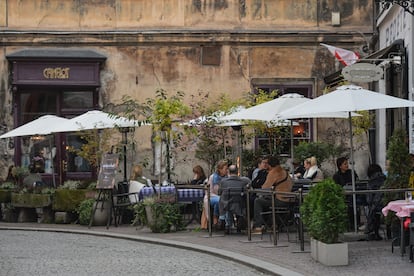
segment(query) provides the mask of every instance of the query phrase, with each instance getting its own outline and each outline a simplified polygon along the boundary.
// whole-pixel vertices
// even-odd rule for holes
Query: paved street
[[[11,231],[1,231],[0,240],[0,264],[2,276],[10,275],[139,275],[238,275],[242,276],[259,275],[258,271],[252,268],[235,263],[229,260],[202,253],[171,247],[119,239],[87,235],[64,233],[29,231]]]
[[[213,275],[232,275],[236,273],[240,275],[257,275],[261,273],[252,269],[257,268],[271,275],[311,275],[320,276],[343,275],[362,275],[366,276],[389,275],[398,276],[413,275],[414,263],[409,262],[407,254],[402,257],[399,252],[399,247],[395,247],[394,253],[391,252],[391,241],[387,240],[379,241],[357,241],[362,236],[348,233],[346,237],[349,242],[349,266],[328,267],[312,260],[309,251],[309,243],[305,242],[305,252],[297,253],[300,249],[294,233],[290,233],[292,241],[288,243],[286,233],[281,233],[277,244],[283,247],[274,247],[268,236],[264,236],[262,241],[258,235],[252,237],[252,242],[247,242],[247,235],[237,234],[226,236],[215,233],[211,238],[206,231],[197,231],[197,224],[187,230],[174,233],[158,234],[152,233],[148,228],[138,228],[127,225],[104,227],[96,226],[89,228],[85,226],[69,224],[13,223],[0,222],[0,267],[6,267],[4,259],[10,257],[15,245],[22,244],[30,253],[18,252],[14,261],[31,263],[19,274],[5,274],[9,275],[23,275],[40,267],[44,267],[44,260],[49,259],[67,269],[66,261],[70,264],[79,261],[79,270],[76,275],[92,275],[89,271],[99,271],[103,275],[115,275],[130,275],[136,271],[144,271],[149,275]],[[28,230],[21,234],[28,238],[27,245],[18,238],[14,243],[7,241],[4,234],[10,231]],[[65,244],[54,238],[50,240],[50,244],[46,246],[47,241],[39,242],[34,236],[40,231],[45,231],[42,237],[58,237],[69,234],[69,244]],[[35,262],[31,262],[32,255],[40,252],[47,254],[48,258],[39,257]],[[145,263],[149,263],[161,270],[146,270],[150,265],[143,266],[138,263],[144,258]],[[227,260],[234,260],[233,264],[228,261],[217,265],[215,256],[221,256]],[[153,258],[148,259],[147,255],[160,256],[165,253],[162,263]],[[70,249],[68,253],[60,253],[56,246]],[[42,275],[52,275],[50,271],[43,268]],[[88,254],[82,255],[77,248],[82,248],[82,252],[90,250]],[[159,249],[159,245],[167,245],[169,248]],[[179,253],[178,248],[190,249]],[[59,273],[59,275],[74,275],[69,272],[65,274]],[[148,247],[156,250],[140,250]],[[167,263],[167,268],[162,268],[163,263]],[[186,261],[191,259],[191,265]],[[215,268],[210,268],[213,262]],[[203,265],[206,269],[200,270]],[[103,266],[104,272],[100,270]]]

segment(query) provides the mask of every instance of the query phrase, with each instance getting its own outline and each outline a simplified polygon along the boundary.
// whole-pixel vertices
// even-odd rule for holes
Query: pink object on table
[[[405,217],[409,217],[411,212],[414,212],[414,201],[410,201],[408,202],[405,200],[398,200],[394,201],[390,201],[382,210],[382,213],[387,217],[388,211],[392,211],[396,213],[397,216],[401,218]]]

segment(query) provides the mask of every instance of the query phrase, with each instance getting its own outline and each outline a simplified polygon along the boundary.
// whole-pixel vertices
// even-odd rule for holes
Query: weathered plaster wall
[[[161,0],[153,1],[135,0],[69,1],[52,0],[46,1],[21,0],[7,2],[7,10],[9,15],[13,15],[8,18],[8,28],[31,29],[83,31],[94,29],[143,29],[147,28],[210,29],[245,29],[272,30],[276,28],[301,30],[306,29],[331,29],[331,11],[339,11],[345,28],[351,28],[357,26],[361,28],[369,28],[372,21],[370,10],[372,9],[372,1],[362,0],[333,0],[329,1],[319,0],[241,0],[237,1],[223,0]]]
[[[3,107],[12,102],[7,80],[9,73],[5,55],[24,48],[44,48],[67,47],[92,49],[108,57],[101,71],[101,106],[120,102],[123,95],[128,95],[141,101],[153,96],[158,87],[173,92],[179,90],[185,92],[188,99],[199,90],[213,94],[228,93],[237,98],[251,89],[251,79],[266,79],[307,82],[314,86],[314,96],[321,93],[323,77],[337,70],[335,60],[327,50],[319,46],[320,41],[350,49],[359,49],[367,40],[361,32],[368,36],[372,33],[372,1],[362,0],[240,0],[236,1],[222,0],[93,0],[88,1],[32,0],[6,1],[0,0],[0,89],[1,123],[12,124],[11,110]],[[142,127],[135,132],[135,140],[138,144],[136,158],[141,159],[145,156],[151,158],[150,127]],[[221,46],[220,65],[214,66],[201,64],[202,50],[203,45]],[[191,177],[191,166],[196,162],[193,157],[184,156],[176,173],[186,180]],[[341,27],[331,27],[331,11],[339,11],[341,15]]]

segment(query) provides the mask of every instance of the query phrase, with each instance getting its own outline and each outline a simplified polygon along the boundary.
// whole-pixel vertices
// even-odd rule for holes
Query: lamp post
[[[396,4],[402,7],[404,10],[412,15],[414,15],[414,1],[412,0],[403,0],[405,1],[399,0],[375,0],[375,2],[380,4],[383,9],[388,9],[391,5]]]
[[[125,184],[127,181],[127,144],[127,137],[128,131],[129,133],[131,129],[129,127],[125,127],[123,128],[119,128],[120,133],[124,134],[123,135],[123,141],[122,139],[123,148],[123,160],[124,180]]]
[[[239,176],[242,176],[242,155],[241,157],[242,152],[241,145],[242,145],[241,140],[242,136],[241,135],[242,126],[240,125],[233,125],[231,126],[234,131],[236,131],[237,147],[236,151],[237,157],[236,163],[239,170],[238,172]]]

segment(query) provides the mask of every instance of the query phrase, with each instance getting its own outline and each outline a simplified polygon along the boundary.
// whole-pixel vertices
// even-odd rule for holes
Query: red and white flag
[[[348,50],[332,46],[325,44],[321,43],[319,44],[327,48],[343,65],[347,66],[355,63],[360,57],[358,53]]]

